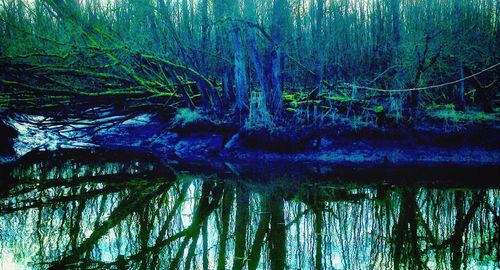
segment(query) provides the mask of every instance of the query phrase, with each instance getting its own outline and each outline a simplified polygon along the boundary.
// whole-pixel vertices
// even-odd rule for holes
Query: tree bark
[[[465,89],[465,81],[463,80],[464,76],[463,62],[459,59],[457,59],[456,62],[457,70],[459,74],[459,77],[461,80],[458,85],[457,98],[457,109],[461,111],[465,111],[465,101],[464,97]]]
[[[241,113],[244,109],[248,107],[248,82],[246,68],[246,63],[243,51],[243,47],[240,32],[240,28],[233,24],[233,29],[231,32],[231,39],[233,44],[234,56],[234,74],[236,90],[235,93],[235,106],[237,111]]]
[[[271,31],[272,45],[268,48],[271,60],[270,63],[272,93],[269,107],[273,116],[277,118],[281,117],[282,105],[283,78],[282,76],[284,59],[281,46],[283,46],[284,38],[285,36],[284,31],[287,26],[287,19],[288,5],[287,0],[274,0],[273,9]]]
[[[255,71],[256,76],[260,87],[265,95],[267,100],[270,95],[270,88],[267,81],[265,76],[263,64],[257,48],[257,43],[255,37],[255,30],[249,26],[247,29],[247,38],[250,60],[252,61]]]

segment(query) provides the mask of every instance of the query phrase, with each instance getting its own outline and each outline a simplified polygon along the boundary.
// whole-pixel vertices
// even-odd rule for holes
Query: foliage
[[[374,112],[376,113],[380,113],[384,111],[384,107],[381,105],[379,105],[375,107]]]
[[[172,122],[173,126],[178,126],[183,127],[193,123],[201,122],[206,120],[206,117],[203,116],[197,111],[192,110],[188,108],[180,108],[177,112]]]
[[[481,122],[496,122],[500,121],[500,113],[488,114],[483,112],[473,111],[459,111],[452,109],[439,109],[431,111],[428,113],[430,117],[437,119],[448,121],[455,123],[460,123]]]
[[[41,108],[56,111],[103,104],[111,104],[122,107],[176,110],[183,107],[204,109],[214,115],[229,114],[236,108],[242,123],[257,126],[274,126],[277,122],[292,119],[305,123],[324,124],[338,116],[355,121],[364,120],[380,106],[398,119],[404,118],[414,119],[423,115],[416,112],[434,104],[451,104],[457,109],[493,111],[496,105],[493,101],[498,94],[498,67],[466,81],[465,77],[496,63],[498,47],[498,4],[496,0],[450,1],[431,0],[411,2],[398,0],[382,1],[299,0],[243,1],[240,7],[237,1],[211,0],[156,1],[150,0],[132,1],[128,0],[100,1],[7,0],[0,3],[0,88],[0,109],[30,110]],[[381,90],[419,87],[457,80],[465,81],[432,90],[404,92],[379,92],[355,86],[366,86]],[[262,92],[262,99],[251,98],[256,89]]]

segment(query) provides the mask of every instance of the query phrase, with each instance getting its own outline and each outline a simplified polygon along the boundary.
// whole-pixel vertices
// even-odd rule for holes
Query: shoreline
[[[172,127],[169,122],[152,114],[139,114],[134,117],[98,131],[75,128],[71,130],[59,123],[70,121],[51,122],[45,126],[34,124],[39,118],[33,116],[13,117],[3,117],[2,122],[2,157],[10,156],[15,160],[33,150],[50,151],[61,149],[90,149],[94,148],[115,149],[138,149],[164,158],[188,161],[207,161],[216,160],[232,162],[262,161],[317,162],[329,164],[357,163],[382,164],[425,164],[500,165],[500,127],[495,124],[474,124],[455,130],[445,129],[434,126],[412,128],[400,127],[391,129],[372,127],[366,127],[357,130],[344,126],[339,126],[335,129],[311,130],[306,128],[286,129],[279,132],[271,132],[258,130],[250,132],[233,128],[207,128],[206,124],[192,124],[188,127]],[[86,126],[84,122],[72,126]]]

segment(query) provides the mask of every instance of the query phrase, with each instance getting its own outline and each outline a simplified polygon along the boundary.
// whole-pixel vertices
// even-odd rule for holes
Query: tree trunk
[[[271,82],[272,88],[271,103],[269,107],[271,112],[274,117],[279,118],[282,110],[282,102],[283,80],[282,76],[284,59],[281,46],[283,46],[284,38],[284,31],[287,25],[287,20],[286,13],[287,15],[288,4],[286,0],[274,0],[273,9],[271,31],[272,44],[268,49],[270,53],[271,62],[270,67]]]
[[[182,0],[182,26],[183,32],[188,34],[188,36],[192,36],[188,33],[192,32],[190,30],[190,17],[188,5],[188,1],[186,0]]]
[[[490,85],[489,87],[485,87],[482,85],[477,77],[475,77],[469,80],[472,86],[476,89],[478,96],[478,98],[481,102],[483,106],[483,111],[487,113],[493,113],[493,109],[491,104],[488,98],[487,91],[487,90],[492,88],[495,87],[495,82]],[[473,72],[468,66],[464,65],[463,68],[467,76],[469,76],[473,74]]]
[[[201,46],[202,50],[208,50],[208,29],[209,25],[208,16],[208,0],[202,0],[201,7],[202,18],[201,33]],[[207,65],[206,57],[202,56],[200,60],[202,64],[202,69],[206,71],[207,69],[206,65]]]
[[[270,95],[269,87],[265,77],[264,69],[262,61],[257,48],[257,43],[255,37],[255,32],[253,28],[249,27],[247,30],[247,37],[248,47],[250,59],[254,65],[255,71],[256,76],[260,87],[264,93],[266,97]]]
[[[282,69],[283,57],[281,52],[281,48],[276,48],[272,49],[271,56],[271,79],[272,87],[273,91],[272,92],[270,108],[273,116],[277,118],[281,117],[282,103],[282,87],[283,89],[282,80]]]
[[[458,85],[457,98],[457,109],[461,111],[464,111],[465,109],[465,101],[464,97],[465,89],[465,83],[463,79],[464,77],[463,62],[459,59],[457,59],[457,68],[459,75],[459,77],[461,80]]]
[[[244,109],[248,107],[248,84],[245,59],[243,51],[243,47],[240,34],[240,29],[233,24],[234,29],[231,32],[231,39],[233,44],[234,54],[234,76],[236,89],[235,90],[235,106],[237,111],[241,113]]]
[[[324,10],[323,12],[324,0],[317,0],[316,23],[316,28],[314,33],[315,47],[315,53],[317,60],[316,74],[318,75],[317,87],[319,88],[319,92],[321,92],[323,78],[325,57],[323,53],[323,49],[325,45],[323,38],[323,24]]]

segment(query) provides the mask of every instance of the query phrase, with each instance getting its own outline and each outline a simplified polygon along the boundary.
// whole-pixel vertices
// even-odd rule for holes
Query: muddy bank
[[[318,162],[330,164],[358,163],[381,164],[491,164],[498,165],[500,161],[500,127],[496,124],[471,124],[455,127],[428,124],[417,126],[408,126],[387,128],[383,127],[369,126],[354,128],[348,125],[337,125],[326,128],[304,127],[279,127],[269,131],[265,129],[239,129],[236,125],[229,123],[216,124],[208,122],[196,122],[185,125],[177,125],[157,115],[150,113],[139,113],[125,116],[104,115],[98,119],[89,120],[68,118],[64,119],[21,114],[14,114],[2,117],[2,129],[9,130],[8,136],[2,135],[3,156],[11,156],[14,160],[33,150],[46,151],[71,148],[140,149],[169,160],[209,162],[280,161],[307,162]]]

